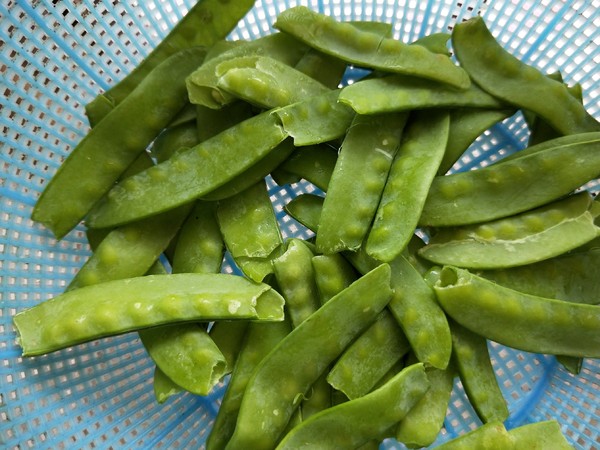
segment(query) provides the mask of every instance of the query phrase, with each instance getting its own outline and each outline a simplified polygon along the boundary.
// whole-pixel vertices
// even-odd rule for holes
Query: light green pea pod
[[[324,85],[287,64],[267,56],[247,56],[230,59],[221,63],[215,68],[215,72],[218,77],[217,87],[234,96],[250,103],[266,109],[283,106],[301,101],[308,97],[318,95],[330,91]]]
[[[287,203],[284,208],[285,210],[290,216],[309,229],[316,232],[318,229],[319,221],[324,201],[324,197],[313,194],[305,193],[294,198]]]
[[[326,192],[337,160],[338,154],[337,149],[327,144],[320,144],[308,146],[298,148],[285,162],[278,167],[278,171],[284,171],[297,180],[301,178],[313,184],[322,190]]]
[[[381,261],[388,262],[400,255],[414,235],[432,181],[439,167],[447,145],[450,119],[446,111],[418,111],[413,113],[403,135],[403,141],[394,159],[370,230],[367,237],[365,249],[368,254]]]
[[[511,429],[508,433],[514,438],[516,448],[520,449],[537,450],[545,450],[549,449],[558,450],[573,450],[574,448],[567,440],[561,430],[560,424],[555,420],[548,420],[524,425]]]
[[[383,376],[410,350],[410,345],[398,323],[388,310],[383,310],[372,325],[359,336],[344,352],[337,361],[327,376],[327,380],[331,386],[341,391],[350,399],[356,399],[369,393]]]
[[[241,277],[227,274],[173,274],[169,275],[153,275],[106,282],[69,291],[15,315],[14,322],[19,334],[19,341],[25,356],[42,354],[94,339],[174,322],[229,320],[239,319],[276,321],[283,320],[283,298],[267,285],[251,282]],[[60,323],[47,319],[50,317],[61,317]]]
[[[466,328],[488,339],[519,350],[537,353],[597,358],[600,354],[600,311],[597,306],[573,303],[526,294],[504,287],[475,275],[466,270],[447,266],[442,269],[433,285],[439,302],[449,316]]]
[[[207,194],[222,185],[247,169],[270,152],[287,137],[276,116],[267,112],[246,120],[234,126],[186,151],[178,152],[166,161],[125,180],[113,187],[106,202],[100,202],[88,216],[90,226],[105,227],[127,222],[168,210]]]
[[[200,142],[207,140],[228,129],[253,116],[253,107],[245,102],[237,101],[216,110],[201,105],[197,105],[197,131]]]
[[[153,387],[154,393],[158,403],[161,404],[167,401],[171,397],[180,393],[184,391],[184,389],[175,384],[157,365],[154,370],[153,379]]]
[[[188,76],[186,82],[190,103],[201,105],[214,109],[218,109],[233,101],[235,97],[218,88],[218,76],[215,71],[216,67],[223,62],[233,58],[258,55],[268,56],[281,61],[291,66],[295,65],[309,48],[288,34],[282,33],[275,33],[250,41],[245,42],[221,53],[207,61]]]
[[[386,114],[374,116],[356,116],[353,121],[344,140],[329,184],[320,219],[316,240],[317,249],[320,253],[329,254],[345,250],[355,250],[360,247],[368,231],[376,211],[393,160],[399,146],[406,118],[406,114]]]
[[[533,67],[524,63],[512,55],[497,42],[481,17],[477,16],[455,26],[452,33],[453,48],[460,63],[478,85],[493,95],[516,106],[533,112],[547,122],[560,133],[564,135],[595,131],[600,131],[600,124],[588,113],[580,102],[569,93],[566,86],[561,82],[550,79]]]
[[[221,201],[217,209],[217,218],[224,241],[236,264],[245,275],[256,282],[260,282],[269,274],[273,272],[272,260],[280,255],[283,250],[283,241],[272,203],[267,190],[266,183],[262,180],[244,191],[236,195]]]
[[[600,172],[600,133],[586,133],[558,138],[529,148],[496,163],[480,169],[436,177],[433,182],[419,222],[420,226],[433,226],[438,227],[470,224],[484,222],[520,213],[541,206],[565,196],[595,178]]]
[[[289,33],[313,48],[332,55],[358,66],[431,79],[461,89],[467,88],[470,84],[470,80],[466,72],[451,61],[449,57],[431,52],[424,47],[411,45],[367,31],[362,31],[351,24],[339,22],[332,18],[312,11],[303,5],[287,9],[278,15],[274,27],[282,31]]]
[[[243,448],[251,448],[256,450],[273,448],[276,444],[303,396],[305,396],[312,385],[355,337],[370,324],[385,306],[391,297],[389,265],[382,265],[359,279],[324,305],[283,339],[263,360],[253,374],[247,386],[241,406],[235,431],[226,448],[230,449]]]
[[[296,70],[300,71],[330,89],[335,89],[339,87],[347,66],[346,62],[337,58],[314,49],[309,49],[305,54],[298,62],[295,66]]]
[[[475,449],[484,450],[517,450],[521,448],[516,446],[515,439],[509,433],[501,422],[492,422],[482,425],[474,430],[450,440],[436,447],[439,450],[471,450]]]
[[[411,111],[418,109],[457,107],[482,108],[488,109],[492,108],[497,109],[506,108],[505,104],[473,84],[468,89],[460,90],[428,80],[408,77],[400,75],[392,75],[383,77],[361,80],[343,88],[339,98],[340,102],[346,104],[359,114],[379,114],[389,112]]]
[[[597,237],[600,229],[593,223],[599,212],[598,205],[586,190],[553,203],[510,217],[477,225],[466,225],[462,227],[450,227],[439,230],[430,240],[428,244],[419,250],[419,255],[435,264],[446,265],[454,265],[466,268],[481,269],[495,269],[518,266],[537,262],[557,256],[579,247]]]
[[[159,163],[163,162],[170,158],[173,154],[183,148],[190,148],[198,144],[199,140],[195,122],[186,122],[181,124],[164,129],[154,141],[150,149],[150,155]]]
[[[401,421],[414,405],[420,400],[429,388],[429,383],[422,364],[415,364],[402,371],[380,388],[364,396],[338,405],[313,416],[291,431],[277,446],[278,450],[305,448],[334,449],[344,449],[357,448],[373,440],[385,438],[390,427]]]
[[[329,255],[314,255],[311,261],[314,272],[316,286],[320,296],[321,304],[325,303],[356,280],[357,276],[356,272],[346,259],[339,254],[333,254]]]
[[[236,361],[244,342],[249,323],[242,321],[218,321],[213,323],[209,330],[209,335],[213,341],[217,346],[225,359],[227,363],[227,371],[231,372],[234,367]]]
[[[439,32],[426,35],[422,37],[411,43],[411,45],[419,45],[426,48],[433,53],[437,53],[448,56],[451,56],[448,46],[448,42],[452,36],[449,33]]]
[[[500,388],[491,362],[486,339],[476,334],[456,323],[451,321],[451,326],[453,345],[453,360],[466,394],[478,416],[483,423],[496,422],[504,422],[509,416],[508,406]]]

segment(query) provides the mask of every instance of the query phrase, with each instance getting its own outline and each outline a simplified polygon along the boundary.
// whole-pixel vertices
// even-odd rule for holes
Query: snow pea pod
[[[600,133],[587,133],[579,135],[571,135],[542,143],[522,151],[520,156],[510,157],[480,169],[436,177],[432,183],[419,223],[422,226],[446,226],[470,224],[488,221],[520,213],[548,203],[566,195],[593,179],[600,173]],[[525,187],[527,195],[523,195]]]
[[[326,192],[337,160],[338,153],[337,149],[327,144],[320,144],[302,147],[296,150],[278,169],[286,172],[292,176],[296,176],[310,182],[320,189]]]
[[[198,136],[201,142],[207,140],[228,129],[229,128],[237,125],[243,121],[250,118],[254,115],[254,108],[248,103],[240,101],[236,101],[219,109],[213,109],[200,105],[197,106],[197,130]]]
[[[277,446],[278,450],[303,448],[340,449],[358,448],[372,440],[380,440],[385,437],[389,428],[403,419],[408,412],[423,396],[430,386],[422,364],[416,364],[404,369],[382,387],[360,398],[338,405],[313,416],[292,430]]]
[[[533,263],[557,256],[579,247],[598,236],[600,230],[593,221],[600,211],[598,202],[594,202],[589,192],[585,191],[549,204],[517,215],[480,224],[443,228],[433,235],[428,244],[419,250],[419,256],[440,265],[445,264],[477,269],[493,269],[518,266]]]
[[[356,272],[346,259],[339,254],[333,254],[329,255],[314,255],[311,261],[315,276],[315,280],[322,304],[326,303],[330,299],[342,290],[347,287],[356,280],[357,276]]]
[[[549,78],[535,68],[524,63],[512,55],[499,44],[490,32],[482,18],[477,16],[455,26],[452,33],[452,42],[456,57],[474,81],[486,91],[508,103],[533,112],[546,121],[560,133],[564,135],[595,131],[600,131],[600,123],[589,114],[581,103],[570,94],[564,84]]]
[[[273,448],[275,445],[302,397],[330,364],[359,333],[369,325],[386,305],[391,295],[389,266],[382,265],[359,279],[324,305],[283,339],[262,361],[253,374],[247,386],[239,413],[235,431],[226,448],[251,448],[256,450]]]
[[[382,262],[389,262],[401,254],[414,234],[431,184],[444,155],[447,144],[450,120],[447,111],[417,111],[411,115],[410,121],[403,134],[402,143],[392,163],[371,228],[368,232],[365,249],[368,254]]]
[[[339,22],[329,16],[312,11],[303,5],[287,9],[279,14],[273,27],[290,34],[311,47],[344,60],[354,65],[431,79],[461,89],[467,88],[470,84],[469,76],[463,69],[455,65],[447,56],[432,52],[421,46],[410,45],[366,31],[362,31],[351,24]]]
[[[316,246],[319,253],[329,254],[345,250],[355,250],[361,246],[375,215],[393,159],[398,149],[406,120],[406,113],[366,116],[356,115],[343,141],[328,187],[321,214],[316,240]]]
[[[436,447],[438,450],[469,450],[473,449],[498,450],[516,450],[520,448],[516,446],[515,439],[509,433],[501,422],[492,422],[482,425],[474,430],[450,440]]]
[[[314,194],[305,193],[294,198],[285,205],[284,209],[289,215],[312,231],[317,231],[324,198]]]
[[[246,120],[199,144],[185,151],[179,152],[167,160],[124,181],[113,187],[106,202],[99,203],[90,214],[87,220],[90,226],[105,227],[131,221],[177,207],[210,192],[250,167],[280,144],[287,136],[276,117],[267,112]]]
[[[88,212],[92,207],[111,187],[121,174],[152,141],[185,104],[185,90],[184,77],[203,61],[206,50],[196,48],[176,53],[153,70],[133,92],[83,138],[79,144],[74,148],[45,188],[38,200],[32,213],[32,219],[45,225],[59,238],[69,232]]]
[[[451,54],[448,47],[448,43],[451,37],[451,34],[442,32],[433,33],[423,36],[415,41],[412,42],[411,45],[419,45],[426,48],[433,53],[437,53],[448,56],[451,56]]]
[[[516,448],[535,450],[543,450],[547,449],[562,450],[573,450],[574,448],[567,440],[563,434],[559,423],[555,420],[548,420],[539,422],[531,423],[511,429],[509,433],[515,441]]]
[[[434,286],[438,300],[448,315],[464,327],[488,339],[513,348],[529,352],[595,358],[600,354],[600,308],[596,305],[579,304],[525,294],[496,284],[473,274],[464,269],[446,266],[442,269]]]
[[[177,385],[156,365],[153,376],[153,388],[156,400],[160,404],[164,403],[171,397],[180,393],[184,391],[181,387]]]
[[[175,126],[169,127],[163,130],[154,141],[150,149],[150,155],[159,163],[165,161],[171,157],[174,153],[182,148],[189,148],[193,147],[199,143],[197,128],[195,122],[188,122]]]
[[[504,103],[482,90],[474,84],[464,90],[459,90],[432,81],[400,75],[390,75],[383,77],[364,79],[343,88],[338,100],[350,107],[359,114],[378,114],[388,112],[408,111],[419,109],[448,107],[491,108],[499,109],[507,107]]]
[[[24,356],[42,354],[101,337],[173,322],[206,321],[221,319],[244,319],[278,321],[283,319],[283,298],[267,285],[254,283],[237,276],[225,274],[174,274],[170,275],[153,275],[106,282],[69,291],[15,315],[14,322],[19,333],[19,340]],[[60,323],[47,319],[50,317],[61,317]]]
[[[243,0],[230,4],[217,0],[199,0],[173,28],[168,34],[136,67],[133,71],[111,88],[90,102],[85,108],[91,123],[94,124],[101,120],[109,111],[124,100],[148,75],[155,67],[174,53],[187,48],[201,46],[208,47],[225,38],[254,4],[254,0]]]

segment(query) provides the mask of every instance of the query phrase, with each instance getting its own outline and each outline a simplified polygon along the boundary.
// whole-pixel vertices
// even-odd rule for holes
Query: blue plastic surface
[[[0,183],[0,447],[10,449],[45,448],[201,448],[216,413],[224,384],[207,397],[182,394],[159,406],[152,392],[153,365],[134,333],[85,344],[43,356],[21,359],[12,321],[14,314],[62,292],[90,252],[81,226],[58,243],[45,228],[30,221],[31,210],[44,184],[89,128],[83,106],[126,74],[159,42],[190,7],[193,0],[149,1],[28,1],[10,0],[0,3],[0,74],[2,81],[0,103],[1,148]],[[250,39],[270,32],[275,15],[298,2],[339,19],[383,20],[394,24],[394,35],[407,43],[431,32],[449,31],[454,23],[481,13],[494,35],[516,56],[548,73],[560,68],[567,83],[582,83],[585,106],[591,114],[600,119],[600,9],[595,1],[552,0],[410,1],[281,1],[261,0],[231,35],[229,39]],[[600,362],[586,359],[580,376],[569,375],[552,357],[528,354],[489,343],[498,379],[512,414],[506,424],[509,428],[533,421],[555,418],[561,422],[565,435],[577,449],[600,448]],[[525,146],[528,134],[523,117],[519,114],[493,127],[476,141],[455,170],[482,166]],[[457,382],[448,413],[445,430],[436,444],[469,430],[480,423]],[[271,182],[271,194],[286,237],[311,235],[287,216],[281,207],[309,185],[277,186]],[[382,447],[401,450],[404,446],[388,439]]]

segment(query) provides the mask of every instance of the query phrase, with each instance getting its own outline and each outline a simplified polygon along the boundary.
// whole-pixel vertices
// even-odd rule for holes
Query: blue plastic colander
[[[205,398],[183,393],[160,405],[155,401],[152,386],[153,364],[134,333],[98,341],[34,358],[21,359],[12,318],[16,313],[62,292],[90,252],[82,227],[75,230],[58,243],[46,229],[30,220],[31,210],[43,186],[88,129],[83,106],[130,71],[157,44],[192,5],[193,0],[71,0],[1,0],[0,7],[1,144],[0,197],[0,447],[10,449],[43,448],[202,448],[215,416],[224,385]],[[393,23],[395,36],[407,42],[432,32],[447,31],[457,22],[480,13],[498,40],[514,55],[548,73],[560,69],[568,83],[581,82],[587,110],[600,119],[600,0],[458,0],[290,1],[260,0],[229,38],[248,39],[269,33],[277,13],[299,3],[342,20],[381,20]],[[600,449],[600,361],[585,360],[580,376],[569,375],[552,357],[525,353],[490,343],[494,367],[511,412],[507,427],[553,418],[560,420],[564,434],[577,449]],[[528,133],[523,117],[518,115],[491,129],[475,142],[455,170],[481,166],[525,146]],[[476,427],[480,423],[457,383],[439,443]],[[286,236],[306,237],[310,235],[280,208],[308,184],[279,187],[271,183],[271,193]],[[405,448],[390,439],[381,446],[388,449]]]

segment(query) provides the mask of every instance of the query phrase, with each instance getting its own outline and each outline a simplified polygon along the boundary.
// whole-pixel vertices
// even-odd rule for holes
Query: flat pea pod
[[[160,404],[164,403],[171,397],[180,393],[185,390],[177,385],[156,365],[153,376],[153,388],[156,400]]]
[[[115,85],[85,106],[86,112],[93,126],[98,122],[113,108],[124,100],[148,75],[155,67],[174,53],[182,49],[199,46],[209,47],[225,37],[234,29],[238,22],[251,8],[254,2],[253,0],[238,1],[230,5],[218,0],[200,0],[194,5],[163,39],[135,69]]]
[[[432,52],[421,46],[408,45],[399,41],[366,31],[362,31],[351,24],[339,22],[332,18],[313,11],[302,5],[288,9],[279,14],[274,25],[277,29],[291,34],[311,47],[332,55],[358,66],[430,79],[461,89],[467,88],[470,84],[469,76],[463,69],[455,65],[447,56]]]
[[[308,146],[298,148],[287,160],[278,167],[278,170],[285,171],[291,176],[298,177],[310,182],[323,191],[327,190],[338,156],[338,150],[328,144],[321,144]]]
[[[309,49],[298,62],[295,66],[296,69],[314,79],[330,89],[337,89],[342,81],[348,63],[333,56],[321,52],[315,49]]]
[[[487,342],[485,338],[463,327],[455,322],[450,322],[453,344],[453,361],[468,399],[483,423],[494,422],[504,422],[509,416],[508,407],[498,383],[490,358]]]
[[[241,101],[235,101],[218,109],[212,109],[201,105],[197,105],[197,131],[200,142],[207,140],[247,119],[251,118],[254,114],[252,105]]]
[[[360,247],[368,232],[382,194],[391,167],[402,137],[407,115],[400,113],[368,116],[356,115],[343,141],[328,187],[321,214],[316,240],[316,246],[319,253],[329,254],[345,250],[355,250]]]
[[[171,121],[167,127],[175,127],[181,125],[185,123],[194,122],[196,119],[196,106],[190,103],[187,103]],[[208,50],[205,58],[208,57]]]
[[[379,114],[389,112],[409,111],[417,109],[456,107],[483,108],[505,108],[505,104],[473,84],[468,89],[459,90],[428,80],[408,77],[401,75],[389,75],[381,77],[364,79],[343,88],[339,98],[340,102],[346,104],[359,114]]]
[[[375,319],[377,315],[386,305],[391,295],[389,266],[382,265],[359,279],[324,305],[283,339],[262,361],[253,374],[246,389],[239,413],[236,429],[226,448],[251,448],[256,450],[273,448],[284,430],[300,400],[333,360],[337,358],[348,344]]]
[[[133,92],[83,138],[79,144],[74,148],[47,185],[38,200],[32,213],[32,219],[45,225],[59,238],[68,233],[89,211],[96,202],[104,196],[121,174],[152,141],[186,103],[184,78],[204,60],[205,49],[196,48],[176,53],[153,70],[136,88]]]
[[[357,273],[345,258],[339,254],[333,254],[329,255],[314,255],[311,261],[314,272],[316,286],[320,296],[321,304],[325,303],[356,280]]]
[[[182,148],[190,148],[198,144],[199,141],[196,124],[193,122],[186,122],[184,123],[166,128],[156,137],[150,148],[150,155],[159,163],[165,161],[171,157],[174,153]]]
[[[520,448],[515,445],[515,440],[506,429],[501,422],[492,422],[484,424],[473,430],[435,447],[440,450],[470,450],[474,449],[485,450],[516,450]]]
[[[448,56],[451,56],[451,54],[448,47],[448,43],[451,37],[451,34],[443,32],[436,32],[438,33],[433,33],[423,36],[415,41],[412,42],[411,45],[418,45],[426,48],[433,53],[437,53]]]
[[[322,196],[308,193],[304,193],[294,198],[287,203],[284,208],[287,213],[301,224],[313,231],[317,231],[321,212],[324,200]]]
[[[105,227],[127,222],[168,210],[207,194],[244,171],[271,151],[288,136],[281,128],[277,118],[267,112],[246,120],[199,144],[185,151],[179,152],[166,161],[129,178],[112,188],[106,201],[99,203],[89,215],[87,221],[90,226]]]
[[[446,266],[442,269],[433,285],[439,302],[449,316],[464,327],[488,339],[513,348],[529,352],[595,358],[600,354],[600,309],[595,305],[578,304],[526,294],[501,286],[477,276],[463,269]]]
[[[24,356],[38,355],[102,337],[174,322],[202,321],[243,319],[276,321],[283,320],[283,298],[267,285],[251,282],[241,277],[227,274],[172,274],[168,275],[153,275],[106,282],[69,291],[17,314],[14,318]],[[50,317],[61,317],[60,324],[48,319]]]
[[[357,448],[373,440],[382,439],[389,428],[400,421],[423,396],[429,388],[429,383],[422,364],[415,364],[404,369],[380,388],[360,398],[343,403],[315,415],[304,421],[290,432],[277,446],[277,450],[307,448],[331,449],[350,448]]]
[[[476,225],[443,228],[433,235],[428,244],[419,250],[420,256],[436,264],[444,264],[476,269],[495,269],[525,265],[554,257],[575,249],[597,237],[600,229],[595,225],[594,221],[599,212],[597,204],[588,192],[584,191],[549,204],[517,215]]]
[[[563,83],[550,79],[533,67],[524,63],[512,55],[498,43],[488,29],[483,18],[478,16],[456,25],[452,33],[452,42],[456,57],[475,82],[488,92],[506,102],[530,111],[541,117],[560,133],[564,135],[595,131],[600,131],[600,125],[585,109],[581,103],[570,94]]]
[[[559,450],[573,450],[574,448],[567,440],[561,430],[560,424],[555,420],[548,420],[526,424],[509,430],[509,434],[514,438],[515,442],[516,448],[520,448],[532,450],[544,450],[548,449]]]
[[[370,229],[367,236],[365,249],[368,254],[381,261],[388,262],[400,255],[414,235],[431,183],[437,172],[445,152],[448,139],[450,119],[447,111],[418,111],[413,113],[403,134],[402,143],[393,161]]]
[[[418,225],[435,227],[471,224],[488,221],[517,214],[548,203],[566,195],[593,179],[600,173],[600,133],[586,133],[581,135],[572,135],[545,142],[522,151],[520,156],[506,159],[480,169],[443,176],[437,176],[433,181]],[[522,191],[526,185],[527,190],[525,196]]]

